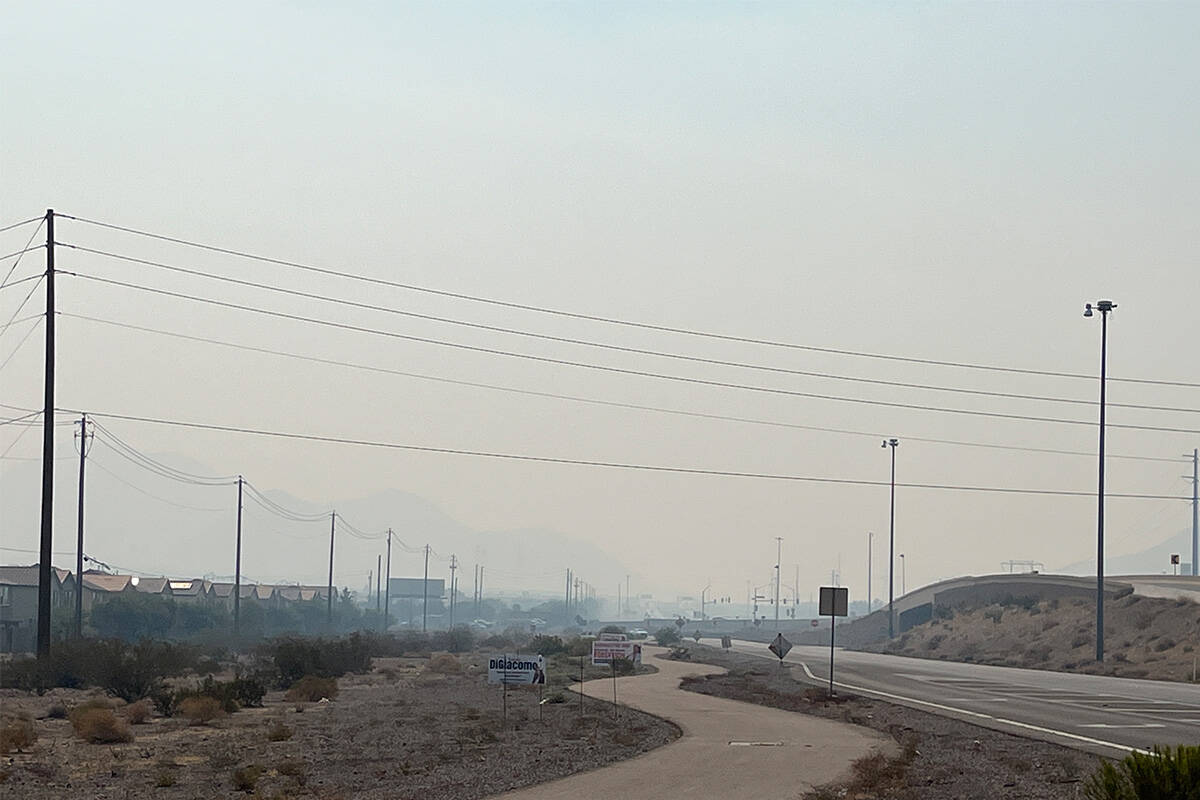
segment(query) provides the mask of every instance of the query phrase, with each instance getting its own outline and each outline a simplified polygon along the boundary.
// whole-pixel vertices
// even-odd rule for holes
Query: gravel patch
[[[207,725],[189,725],[186,720],[152,717],[147,724],[133,726],[134,742],[115,745],[88,745],[74,736],[69,720],[50,718],[53,706],[74,706],[95,694],[76,690],[55,690],[40,697],[6,689],[0,700],[5,715],[32,717],[38,739],[29,751],[0,756],[0,795],[37,800],[75,796],[101,799],[139,797],[205,799],[237,796],[238,790],[275,798],[401,798],[470,800],[592,769],[648,751],[676,739],[680,732],[671,723],[643,713],[590,700],[581,708],[577,694],[548,689],[544,696],[558,695],[568,701],[539,703],[537,689],[509,687],[505,714],[501,687],[487,685],[484,655],[462,656],[463,672],[446,674],[426,670],[427,659],[377,659],[372,673],[341,678],[337,700],[314,703],[286,703],[281,692],[270,692],[263,708],[244,709]]]

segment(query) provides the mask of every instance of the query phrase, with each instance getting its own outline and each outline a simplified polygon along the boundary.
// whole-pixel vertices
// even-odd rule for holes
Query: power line
[[[0,365],[0,372],[4,369],[31,336],[38,328],[42,320],[42,315],[38,315],[36,323],[28,328],[25,334],[9,354]]]
[[[46,215],[40,215],[0,227],[0,233],[6,232],[8,231],[36,221],[44,221]]]
[[[18,256],[0,284],[0,289],[8,285],[8,281],[19,265],[25,253],[33,249],[38,249],[42,246],[34,247],[30,247],[31,243],[41,230],[46,218],[41,217],[41,222],[29,237],[24,248],[13,255]],[[1,232],[8,229],[0,229]],[[11,256],[5,256],[2,258],[7,258]]]
[[[887,481],[855,479],[665,466],[484,451],[418,445],[252,428],[211,423],[203,423],[106,412],[89,412],[95,416],[145,423],[258,436],[419,452],[466,456],[526,462],[599,467],[653,472],[778,480],[784,481],[879,487],[892,485]],[[901,488],[1094,498],[1093,491],[1079,491],[920,483],[895,483]],[[1106,493],[1111,498],[1167,500],[1191,500],[1182,496],[1123,493]]]
[[[143,453],[117,436],[100,423],[93,421],[94,429],[102,434],[102,438],[116,452],[132,462],[164,477],[186,483],[209,486],[234,485],[238,476],[202,476],[171,467]]]
[[[237,257],[341,278],[455,299],[570,318],[676,334],[774,347],[918,364],[1041,376],[1096,380],[1098,376],[1069,372],[1031,369],[933,359],[909,357],[799,344],[767,339],[718,333],[576,312],[409,284],[251,253],[66,214],[56,214],[61,217],[108,229]],[[1109,376],[1109,381],[1193,388],[1200,388],[1200,383],[1179,381],[1129,378],[1116,378]]]
[[[193,295],[96,276],[85,273],[72,272],[76,277],[130,289],[278,318],[320,325],[337,329],[388,337],[470,351],[619,374],[632,375],[670,381],[814,399],[972,416],[1088,426],[1094,425],[1091,421],[941,407],[831,395],[696,378],[561,359],[452,342],[326,320]],[[1109,423],[1110,428],[1194,434],[1200,434],[1200,429],[1186,429],[1158,426]]]
[[[0,330],[0,337],[4,334],[11,325],[15,322],[18,315],[40,285],[44,279],[44,275],[39,275],[37,280],[13,313],[10,318]]]
[[[876,438],[887,435],[899,435],[906,440],[946,445],[1063,455],[1095,457],[1095,452],[1019,446],[914,436],[909,434],[896,434],[892,431],[864,431],[686,410],[593,398],[457,379],[284,351],[177,332],[66,312],[59,312],[62,316],[110,326],[246,351],[333,366],[495,391],[633,410],[638,410],[696,418]],[[1182,459],[1138,455],[1106,454],[1110,458],[1176,463]]]
[[[192,506],[169,500],[146,490],[121,477],[98,461],[94,460],[94,455],[89,458],[89,463],[120,483],[156,501],[184,510],[206,512],[225,512],[230,509]]]
[[[1093,407],[1099,405],[1096,401],[1072,398],[1004,392],[861,377],[789,368],[757,363],[697,356],[542,333],[417,312],[371,303],[362,302],[268,284],[71,244],[59,243],[63,246],[84,252],[127,262],[310,300],[486,331],[630,354],[642,355],[716,366],[730,367],[764,372],[874,385],[999,398],[1061,403]],[[1200,409],[1113,402],[1108,406],[1182,413],[1200,413]]]

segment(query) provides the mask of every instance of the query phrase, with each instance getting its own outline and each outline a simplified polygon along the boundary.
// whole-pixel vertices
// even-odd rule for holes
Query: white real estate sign
[[[491,655],[488,660],[488,683],[493,684],[518,685],[532,685],[545,684],[545,666],[544,657],[540,655],[504,655]]]
[[[614,658],[624,658],[636,664],[641,665],[642,644],[633,641],[611,640],[597,640],[592,643],[592,665],[609,665]]]

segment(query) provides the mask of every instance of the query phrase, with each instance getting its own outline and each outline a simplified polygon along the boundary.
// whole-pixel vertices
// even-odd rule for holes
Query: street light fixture
[[[1085,304],[1084,317],[1093,317],[1093,309],[1100,312],[1102,320],[1102,335],[1099,412],[1098,512],[1097,519],[1097,579],[1096,658],[1097,662],[1104,662],[1104,525],[1105,491],[1104,484],[1106,405],[1106,358],[1107,322],[1108,314],[1118,306],[1110,300],[1100,300],[1094,305],[1090,303]]]
[[[891,474],[889,554],[889,589],[888,612],[888,628],[889,638],[894,638],[895,633],[894,594],[895,539],[895,467],[896,449],[899,443],[897,438],[884,439],[882,445],[884,449],[891,447]]]

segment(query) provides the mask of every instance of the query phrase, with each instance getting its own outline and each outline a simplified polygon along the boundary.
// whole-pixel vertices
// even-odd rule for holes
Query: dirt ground
[[[967,611],[957,610],[905,632],[895,640],[856,648],[870,651],[924,658],[1160,680],[1192,682],[1200,651],[1200,605],[1185,599],[1171,600],[1130,595],[1106,604],[1105,615],[1106,661],[1101,665],[1094,660],[1095,636],[1095,603],[1079,599],[1019,604],[993,605]]]
[[[38,741],[29,750],[0,757],[0,797],[45,800],[68,796],[104,799],[147,797],[198,800],[238,796],[233,772],[259,773],[250,794],[270,798],[455,798],[478,798],[605,765],[663,745],[679,736],[676,727],[656,717],[590,700],[581,710],[578,696],[548,686],[544,696],[568,701],[539,703],[537,689],[509,687],[505,717],[502,687],[487,685],[484,655],[462,655],[463,673],[447,674],[427,670],[428,659],[376,659],[372,673],[342,677],[335,701],[312,703],[285,702],[282,691],[268,694],[263,708],[248,708],[204,725],[190,725],[186,719],[153,717],[147,723],[131,727],[136,738],[130,744],[90,745],[75,737],[69,720],[47,717],[53,706],[71,707],[98,693],[57,689],[41,697],[13,690],[0,692],[0,705],[6,717],[25,715],[33,719]]]
[[[848,694],[829,700],[824,690],[796,680],[790,671],[770,667],[758,658],[691,644],[684,646],[691,660],[727,667],[729,674],[684,680],[683,689],[824,717],[864,726],[890,735],[900,744],[903,755],[892,759],[866,759],[856,765],[853,775],[842,784],[822,788],[803,797],[810,799],[887,797],[893,800],[973,800],[980,798],[1019,798],[1023,800],[1063,800],[1082,797],[1082,781],[1096,769],[1100,758],[1064,747],[1003,733],[908,708]]]

